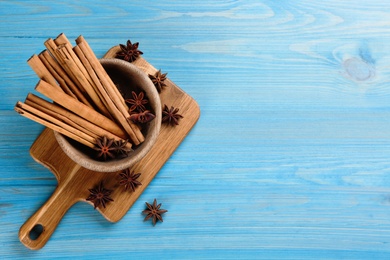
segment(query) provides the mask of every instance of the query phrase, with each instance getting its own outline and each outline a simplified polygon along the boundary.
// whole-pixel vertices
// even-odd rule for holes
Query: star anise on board
[[[139,43],[137,42],[133,44],[132,44],[130,40],[128,40],[126,44],[127,45],[120,44],[120,47],[121,51],[120,51],[116,54],[116,58],[119,58],[129,62],[133,62],[135,60],[141,55],[144,53],[138,49]]]
[[[129,169],[127,169],[123,172],[119,173],[120,179],[119,183],[122,187],[123,185],[125,191],[129,189],[134,192],[137,187],[143,184],[137,180],[140,177],[141,173],[135,173]]]
[[[165,123],[172,125],[172,126],[180,124],[179,123],[178,120],[184,117],[178,113],[179,109],[172,106],[169,109],[167,105],[164,105],[164,108],[162,112],[162,122]]]
[[[146,110],[138,113],[134,113],[130,115],[130,120],[135,123],[142,123],[140,124],[146,123],[154,119],[155,117],[155,115],[148,110]]]
[[[142,91],[137,95],[133,90],[132,92],[132,98],[130,99],[125,99],[126,102],[131,105],[130,110],[129,108],[130,112],[131,112],[136,110],[142,112],[140,111],[144,111],[146,109],[144,105],[148,103],[148,99],[144,99],[144,92]]]
[[[99,185],[91,189],[89,189],[90,195],[85,199],[88,201],[89,201],[93,202],[94,206],[95,209],[101,205],[105,208],[107,203],[114,200],[110,197],[112,190],[105,189],[103,185],[103,183],[102,181]]]
[[[151,218],[152,218],[152,222],[154,226],[158,220],[159,221],[163,222],[162,214],[164,214],[168,210],[160,209],[161,205],[161,203],[157,205],[157,201],[155,198],[154,201],[152,205],[147,202],[145,202],[147,209],[146,209],[141,213],[148,215],[144,218],[144,222],[145,221]]]
[[[99,158],[103,158],[101,159],[106,160],[109,158],[107,157],[114,158],[115,156],[113,152],[115,152],[116,148],[114,144],[114,139],[111,139],[106,136],[101,137],[97,138],[96,139],[96,144],[94,149],[99,152],[98,153],[97,157]]]
[[[149,74],[149,77],[155,86],[159,94],[166,85],[164,82],[166,79],[167,73],[162,74],[161,71],[161,70],[158,71],[154,74],[156,75],[153,75]]]

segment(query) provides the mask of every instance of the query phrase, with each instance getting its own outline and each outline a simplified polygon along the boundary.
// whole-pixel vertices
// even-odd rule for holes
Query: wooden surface
[[[177,126],[162,125],[156,142],[148,153],[137,163],[131,166],[130,170],[141,174],[137,180],[142,184],[133,192],[125,191],[119,184],[119,172],[96,172],[82,167],[72,160],[63,152],[51,129],[45,129],[34,142],[30,149],[30,153],[34,160],[46,167],[54,174],[58,182],[56,189],[51,196],[22,226],[19,231],[19,240],[27,247],[34,250],[41,249],[50,238],[66,212],[78,201],[85,201],[90,194],[89,190],[95,187],[100,183],[104,183],[104,187],[113,191],[110,197],[114,200],[105,207],[100,206],[96,208],[108,221],[115,222],[120,221],[150,183],[161,168],[184,139],[198,120],[200,113],[197,102],[167,78],[165,87],[159,95],[163,106],[166,105],[178,108],[182,118]],[[139,58],[132,63],[148,74],[154,75],[157,70],[143,58]],[[108,51],[104,58],[114,58],[120,47],[116,46]],[[42,232],[36,232],[37,225],[42,227]],[[30,233],[35,232],[34,237]]]
[[[22,258],[37,259],[57,257],[187,259],[192,258],[249,259],[390,259],[390,253],[390,36],[390,2],[381,0],[363,1],[253,1],[124,1],[114,2],[96,0],[70,4],[64,1],[0,1],[1,89],[0,116],[0,233],[0,255],[4,258]],[[29,156],[29,148],[42,130],[41,126],[18,115],[13,111],[14,104],[25,97],[38,80],[25,61],[32,55],[42,50],[42,41],[57,36],[61,31],[72,40],[82,33],[98,56],[103,56],[107,49],[128,39],[139,43],[145,58],[156,68],[168,73],[169,78],[197,101],[201,110],[200,120],[121,221],[114,224],[108,222],[88,204],[78,202],[68,212],[43,250],[30,251],[18,241],[18,231],[23,222],[44,203],[55,189],[57,179]],[[153,227],[150,222],[143,222],[145,202],[152,203],[155,197],[167,211],[162,222]]]

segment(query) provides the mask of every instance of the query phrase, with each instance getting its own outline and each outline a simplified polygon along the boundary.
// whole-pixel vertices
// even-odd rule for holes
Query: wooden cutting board
[[[113,190],[111,197],[115,201],[107,203],[106,208],[100,207],[96,208],[108,221],[117,222],[122,218],[145,189],[182,141],[197,121],[200,115],[200,111],[197,102],[171,81],[168,78],[165,82],[167,85],[160,94],[161,104],[180,108],[179,112],[183,117],[177,126],[162,125],[159,136],[155,144],[145,157],[130,169],[142,174],[138,179],[142,184],[133,192],[125,191],[118,184],[119,172],[107,173],[95,172],[84,168],[72,161],[60,148],[55,138],[52,130],[46,128],[39,136],[30,148],[31,155],[36,161],[49,169],[56,177],[58,184],[52,195],[21,227],[19,233],[19,240],[27,247],[34,250],[42,248],[47,242],[68,209],[78,201],[84,201],[92,205],[92,203],[86,200],[90,193],[88,189],[93,188],[103,180],[105,188]],[[158,70],[141,57],[132,63],[148,74],[153,74]],[[115,46],[107,52],[104,58],[114,58],[119,46]]]

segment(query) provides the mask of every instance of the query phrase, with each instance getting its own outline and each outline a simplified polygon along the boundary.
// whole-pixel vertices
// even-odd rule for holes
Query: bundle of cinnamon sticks
[[[121,94],[102,66],[85,39],[80,35],[76,40],[76,46],[72,46],[63,32],[55,39],[48,39],[44,44],[47,49],[43,51],[38,55],[33,55],[27,62],[38,76],[40,80],[34,89],[54,102],[50,102],[31,93],[29,93],[24,103],[19,101],[15,106],[15,110],[20,114],[91,148],[95,147],[97,138],[104,136],[119,141],[127,141],[128,149],[133,145],[138,145],[144,141],[144,137],[139,127],[129,120],[130,116],[128,108]]]

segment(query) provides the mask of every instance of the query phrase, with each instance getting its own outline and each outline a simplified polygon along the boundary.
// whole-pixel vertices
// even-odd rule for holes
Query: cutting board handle
[[[50,198],[22,225],[19,231],[19,238],[22,243],[27,247],[33,250],[36,250],[42,248],[50,238],[60,221],[69,208],[77,202],[75,195],[70,191],[68,192],[59,186],[58,186]]]

